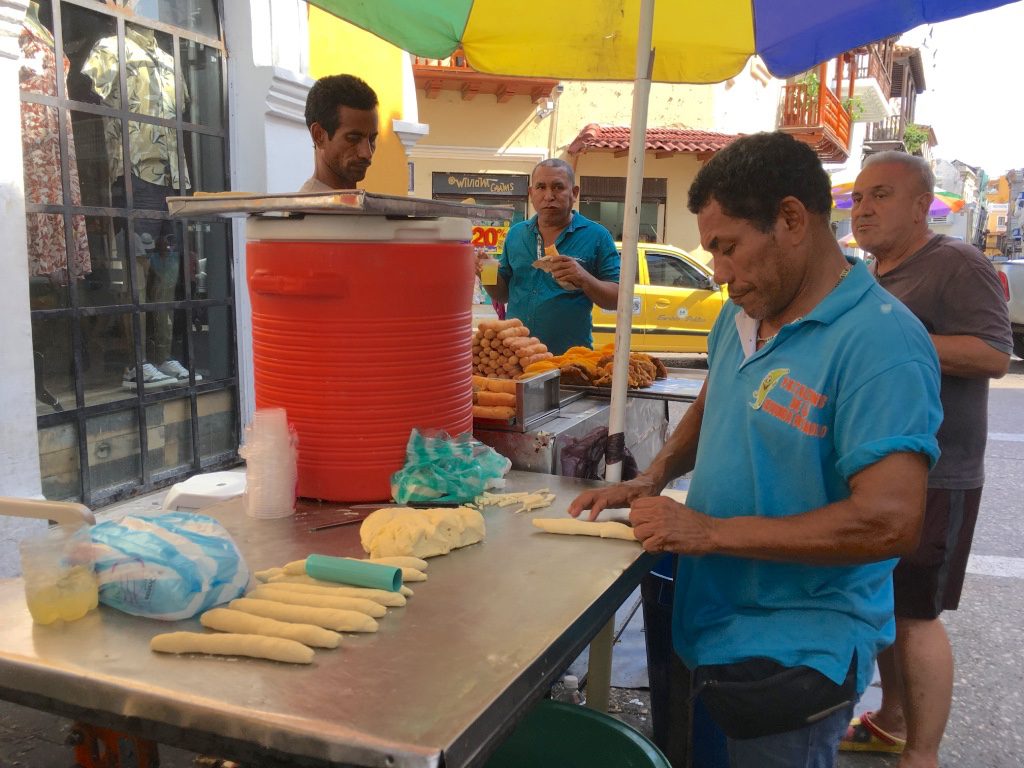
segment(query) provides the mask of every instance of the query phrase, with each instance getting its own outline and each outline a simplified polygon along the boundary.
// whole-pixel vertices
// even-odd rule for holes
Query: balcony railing
[[[786,83],[782,111],[782,128],[828,128],[844,149],[849,150],[851,119],[850,114],[835,94],[827,88],[819,86],[818,93],[813,96],[808,92],[808,83]]]
[[[466,63],[466,59],[461,49],[455,51],[450,57],[443,59],[433,59],[421,57],[413,57],[413,65],[417,67],[427,67],[446,71],[469,72],[475,71]]]
[[[906,119],[901,115],[897,115],[877,122],[866,124],[865,143],[884,142],[902,142],[906,127]]]
[[[552,93],[559,83],[558,79],[515,77],[508,77],[478,72],[469,65],[461,48],[445,59],[435,59],[420,57],[413,57],[413,73],[417,87],[423,88],[427,98],[437,98],[442,90],[459,91],[463,100],[470,100],[481,94],[493,94],[499,103],[507,102],[517,95],[527,95],[535,104],[551,97]]]
[[[876,80],[885,98],[889,98],[891,94],[891,79],[895,42],[895,38],[890,38],[864,47],[855,51],[856,79],[861,80],[872,78]]]

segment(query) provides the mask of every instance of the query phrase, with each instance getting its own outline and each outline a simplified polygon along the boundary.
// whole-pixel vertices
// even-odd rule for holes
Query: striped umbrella
[[[928,214],[933,217],[937,217],[960,212],[965,205],[965,201],[961,195],[936,187],[933,192],[933,199]],[[835,208],[842,210],[849,210],[853,207],[852,194],[854,181],[837,184],[832,187],[833,204]]]
[[[582,80],[634,81],[634,88],[616,335],[616,346],[609,425],[608,480],[620,478],[632,301],[635,277],[648,98],[651,82],[708,83],[724,81],[740,72],[751,55],[759,55],[774,76],[793,76],[844,52],[930,22],[936,22],[1007,4],[1010,0],[716,0],[578,0],[308,0],[312,4],[341,17],[415,55],[428,58],[446,58],[461,47],[470,66],[481,72],[503,75]]]

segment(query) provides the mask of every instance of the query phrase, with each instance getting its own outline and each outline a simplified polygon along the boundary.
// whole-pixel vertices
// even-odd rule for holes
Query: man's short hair
[[[564,171],[567,175],[570,187],[575,187],[575,173],[571,165],[563,159],[557,158],[550,158],[541,161],[536,165],[531,173],[531,181],[533,173],[540,167],[550,167],[559,169]]]
[[[921,157],[894,150],[889,150],[870,155],[864,161],[862,169],[880,163],[894,163],[901,164],[913,170],[921,184],[922,192],[933,193],[935,185],[935,176],[927,161]]]
[[[748,220],[760,231],[769,233],[777,220],[783,199],[789,196],[796,197],[811,213],[828,216],[832,207],[831,182],[819,159],[809,146],[782,132],[755,134],[739,138],[713,156],[698,173],[689,190],[688,209],[696,215],[714,199],[728,216]]]
[[[378,106],[378,98],[372,88],[363,80],[347,73],[322,77],[314,83],[308,94],[305,109],[305,118],[308,129],[315,122],[320,124],[327,133],[328,138],[332,137],[339,125],[339,107],[368,111]]]

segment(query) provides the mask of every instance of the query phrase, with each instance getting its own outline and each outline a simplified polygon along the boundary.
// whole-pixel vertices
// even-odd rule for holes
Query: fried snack
[[[592,378],[589,372],[577,363],[571,363],[560,367],[561,375],[561,382],[565,384],[585,386],[590,386],[592,383]]]
[[[500,420],[507,420],[515,416],[515,407],[495,406],[472,405],[473,418]]]
[[[474,403],[481,406],[503,406],[515,408],[516,403],[516,398],[515,394],[486,391],[474,393]]]
[[[535,260],[532,264],[533,267],[552,275],[555,260],[560,256],[555,246],[553,244],[545,247],[543,257]],[[559,286],[566,290],[579,290],[577,285],[567,281],[556,280]]]

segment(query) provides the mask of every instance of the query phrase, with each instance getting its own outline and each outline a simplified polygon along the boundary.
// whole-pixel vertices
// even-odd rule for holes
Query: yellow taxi
[[[688,353],[707,353],[707,337],[728,296],[725,287],[715,284],[709,267],[683,250],[670,245],[651,243],[638,243],[639,257],[632,311],[631,349],[635,351]],[[616,312],[603,310],[595,305],[592,316],[595,349],[614,341]]]

